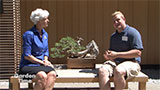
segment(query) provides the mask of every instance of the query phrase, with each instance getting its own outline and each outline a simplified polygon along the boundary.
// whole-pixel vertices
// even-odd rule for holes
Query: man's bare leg
[[[109,78],[109,74],[108,70],[106,70],[103,68],[99,68],[99,82],[100,90],[110,90],[110,85]]]
[[[126,71],[123,67],[119,66],[117,66],[114,71],[114,78],[115,90],[123,90],[121,89],[125,88],[126,84],[126,81],[124,77],[126,75]]]

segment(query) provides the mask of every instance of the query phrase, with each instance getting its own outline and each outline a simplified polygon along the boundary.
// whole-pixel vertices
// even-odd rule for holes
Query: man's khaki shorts
[[[103,68],[107,70],[108,70],[110,78],[111,77],[113,76],[114,68],[117,66],[125,67],[123,68],[125,69],[127,74],[127,78],[125,79],[129,79],[135,77],[137,74],[138,76],[138,72],[139,73],[141,69],[139,63],[135,61],[125,61],[117,65],[116,64],[114,61],[108,61],[104,62],[104,63],[102,67]]]

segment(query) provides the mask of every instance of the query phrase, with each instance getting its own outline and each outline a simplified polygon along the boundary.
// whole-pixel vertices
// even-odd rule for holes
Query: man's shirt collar
[[[116,31],[117,35],[118,33],[120,34],[121,33],[125,33],[128,29],[129,27],[130,26],[126,25],[125,29],[121,32],[120,33],[118,31],[117,29]]]

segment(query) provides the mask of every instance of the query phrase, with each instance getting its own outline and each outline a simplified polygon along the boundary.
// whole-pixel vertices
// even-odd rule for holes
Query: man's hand
[[[103,53],[104,58],[107,60],[109,60],[108,53],[108,51],[106,51],[104,55]]]
[[[117,58],[117,56],[116,58],[117,52],[113,51],[107,50],[105,54],[104,53],[104,58],[107,60],[113,60]]]
[[[117,58],[116,55],[117,57],[117,52],[108,50],[108,54],[109,52],[108,56],[110,60],[113,60]]]

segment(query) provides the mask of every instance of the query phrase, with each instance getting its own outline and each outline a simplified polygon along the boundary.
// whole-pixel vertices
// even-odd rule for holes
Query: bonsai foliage
[[[60,41],[54,44],[56,45],[52,48],[51,49],[51,53],[52,51],[51,56],[53,58],[61,58],[66,56],[70,57],[74,57],[73,54],[80,51],[85,49],[86,48],[78,44],[76,40],[68,36],[66,37],[64,37],[59,40]]]

